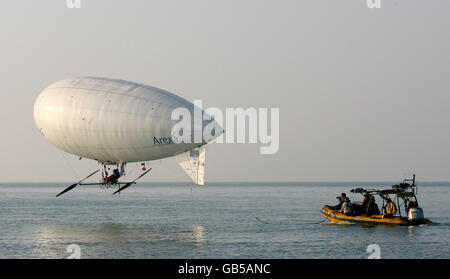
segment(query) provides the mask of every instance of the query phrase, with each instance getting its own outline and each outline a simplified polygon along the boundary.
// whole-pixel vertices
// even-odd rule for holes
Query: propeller
[[[98,172],[100,170],[97,170],[91,174],[77,183],[73,184],[72,185],[68,187],[57,195],[55,196],[58,197],[63,194],[71,190],[77,186],[82,182]]]
[[[136,181],[148,173],[152,168],[150,168],[150,169],[146,171],[134,180],[133,181],[126,184],[122,187],[119,186],[119,189],[113,193],[113,195],[119,193],[123,190],[129,187],[130,186]]]

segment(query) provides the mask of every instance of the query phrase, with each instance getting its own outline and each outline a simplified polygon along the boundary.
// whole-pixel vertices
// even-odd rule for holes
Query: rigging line
[[[310,223],[311,224],[318,224],[322,223],[328,219],[326,218],[325,217],[322,221],[318,222]],[[307,222],[306,224],[308,224]]]
[[[72,166],[68,160],[65,156],[66,155],[62,152],[64,151],[59,150],[60,153],[66,163],[71,169],[75,175],[75,180],[78,180],[80,176],[78,174]]]
[[[160,164],[161,165],[162,165],[168,170],[172,172],[175,172],[180,178],[183,177],[183,178],[185,177],[184,172],[183,174],[181,168],[177,167],[177,171],[174,171],[172,167],[171,169],[168,165],[165,164],[163,160],[159,160]],[[190,188],[190,192],[192,195],[193,186],[191,183]]]
[[[307,224],[320,224],[327,220],[327,218],[324,218],[323,220],[316,222],[309,222],[293,223],[285,223],[277,224],[273,223],[263,220],[258,217],[254,217],[255,219],[264,224],[279,225],[290,225]]]
[[[264,224],[272,224],[272,223],[265,221],[257,217],[254,217],[254,218]]]
[[[168,170],[173,173],[176,173],[178,177],[183,178],[185,178],[185,174],[184,174],[182,169],[178,166],[175,168],[170,167],[167,165],[166,164],[163,160],[159,160],[160,164],[162,165]]]
[[[160,165],[164,166],[166,169],[172,172],[173,170],[167,165],[162,161],[164,160],[159,160]]]

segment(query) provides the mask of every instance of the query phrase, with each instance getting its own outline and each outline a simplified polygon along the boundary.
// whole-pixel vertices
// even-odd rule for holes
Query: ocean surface
[[[395,182],[365,183],[212,183],[206,186],[190,188],[189,184],[171,183],[142,183],[132,186],[120,195],[112,196],[113,189],[101,189],[96,186],[80,186],[58,198],[54,196],[70,184],[38,183],[32,184],[0,183],[0,258],[66,258],[74,253],[67,250],[73,244],[79,248],[81,258],[290,258],[368,258],[367,247],[371,244],[379,245],[381,258],[450,258],[450,183],[419,183],[419,201],[426,217],[434,222],[429,225],[412,227],[345,225],[330,224],[326,221],[319,224],[311,224],[324,220],[319,211],[323,204],[337,204],[336,196],[345,191],[353,201],[361,200],[359,194],[352,194],[348,191],[355,187],[386,188]]]

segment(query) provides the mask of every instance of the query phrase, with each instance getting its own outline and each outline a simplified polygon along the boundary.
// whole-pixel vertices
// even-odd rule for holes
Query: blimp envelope
[[[43,91],[36,100],[34,108],[34,119],[39,130],[48,141],[60,149],[80,157],[96,160],[102,163],[123,163],[149,161],[170,157],[188,152],[194,149],[198,150],[208,142],[194,142],[193,136],[198,128],[194,123],[193,116],[191,128],[192,142],[180,142],[173,138],[173,128],[180,120],[172,119],[173,110],[182,108],[190,112],[194,117],[194,111],[199,109],[190,102],[174,94],[158,88],[132,82],[114,79],[91,77],[81,77],[62,80],[52,84]],[[214,137],[219,136],[223,131],[219,124],[212,120],[202,120],[201,128],[209,124],[214,124]],[[207,117],[203,119],[212,119]]]

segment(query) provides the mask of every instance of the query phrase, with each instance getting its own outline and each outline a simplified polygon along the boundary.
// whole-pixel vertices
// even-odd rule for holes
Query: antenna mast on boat
[[[413,178],[411,179],[404,179],[404,182],[412,182],[412,185],[410,186],[416,186],[415,183],[415,174],[413,174]]]

